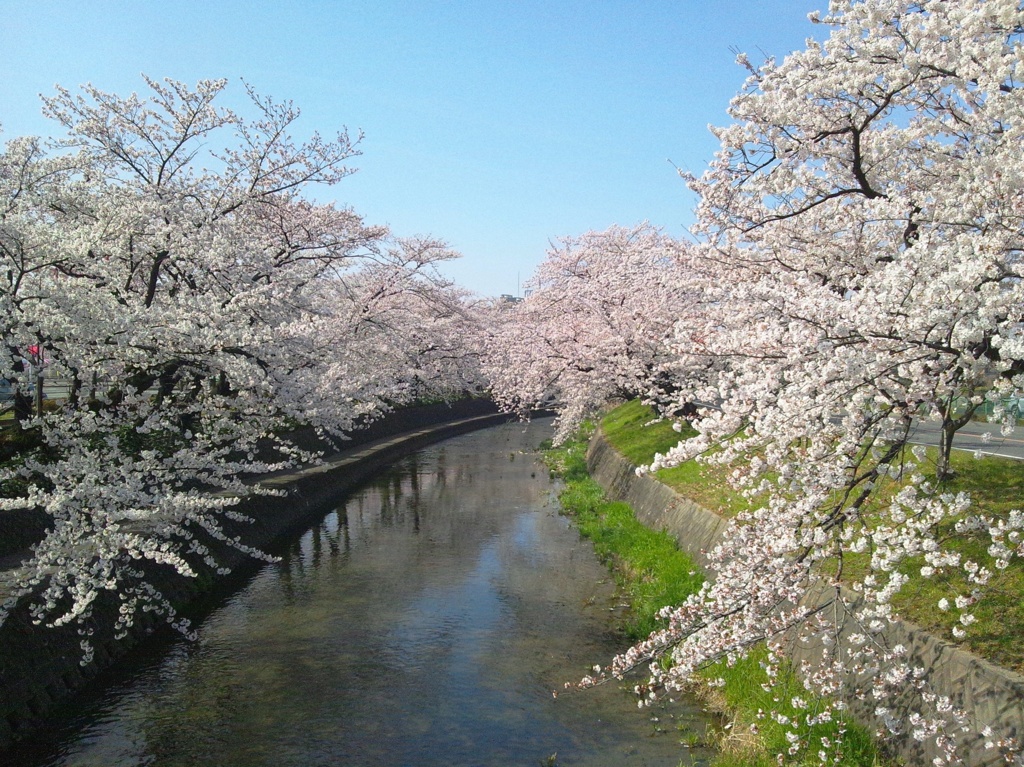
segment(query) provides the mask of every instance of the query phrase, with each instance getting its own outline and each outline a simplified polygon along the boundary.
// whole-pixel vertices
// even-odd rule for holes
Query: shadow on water
[[[552,483],[532,451],[550,429],[549,420],[529,425],[511,424],[459,437],[412,455],[365,485],[288,547],[279,563],[263,567],[247,585],[203,618],[197,641],[169,640],[140,654],[98,694],[79,702],[77,714],[8,755],[9,763],[31,767],[66,765],[208,765],[227,766],[288,765],[656,765],[701,764],[710,755],[680,743],[705,728],[705,718],[688,702],[640,711],[630,693],[611,684],[585,693],[551,694],[623,647],[614,623],[619,606],[606,570],[557,510]]]

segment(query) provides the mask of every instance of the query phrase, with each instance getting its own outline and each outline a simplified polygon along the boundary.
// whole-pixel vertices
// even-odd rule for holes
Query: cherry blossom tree
[[[686,246],[645,223],[632,228],[615,227],[603,232],[588,232],[577,238],[566,238],[550,251],[530,284],[530,292],[523,302],[506,306],[497,316],[495,333],[486,345],[485,368],[495,399],[505,407],[525,414],[534,408],[553,405],[559,410],[559,437],[572,433],[584,419],[611,399],[641,396],[651,401],[668,402],[672,354],[666,341],[689,300],[678,278],[676,264]]]
[[[737,123],[719,132],[724,146],[743,149],[723,152],[704,181],[693,180],[702,198],[703,217],[721,247],[752,247],[774,262],[776,268],[815,282],[842,298],[894,284],[894,294],[883,298],[896,308],[901,301],[929,306],[949,305],[949,317],[908,318],[913,327],[887,327],[885,319],[862,332],[874,342],[910,343],[928,371],[913,404],[942,419],[944,436],[939,474],[946,473],[952,436],[980,403],[977,392],[988,388],[989,362],[994,362],[1006,380],[1018,371],[1010,363],[999,366],[1002,334],[995,327],[1012,327],[1018,319],[1004,312],[994,318],[983,311],[983,304],[1011,305],[1006,290],[1016,275],[1012,257],[1019,245],[1019,189],[1006,164],[1020,147],[1014,128],[1018,45],[1014,3],[945,4],[834,4],[830,24],[842,23],[845,34],[753,73],[747,90],[732,103]],[[949,264],[972,275],[948,275]]]
[[[1020,519],[979,522],[993,532],[992,560],[968,561],[947,546],[938,531],[967,512],[969,499],[939,492],[918,455],[906,450],[913,418],[938,417],[944,436],[935,476],[947,477],[952,436],[984,399],[1021,386],[1021,249],[1024,244],[1024,187],[1021,183],[1021,42],[1024,14],[1016,1],[941,2],[835,1],[821,22],[832,28],[828,40],[756,69],[729,109],[736,123],[716,132],[723,147],[707,173],[689,183],[700,195],[698,232],[704,243],[697,257],[718,266],[719,277],[702,291],[703,324],[679,324],[675,349],[684,361],[689,353],[729,361],[712,386],[679,387],[685,398],[721,403],[697,422],[700,434],[654,462],[659,467],[718,449],[704,460],[742,466],[735,476],[758,506],[742,518],[713,556],[720,566],[715,584],[667,616],[670,626],[622,663],[668,651],[676,662],[671,670],[654,670],[658,681],[670,686],[713,658],[730,656],[761,640],[790,636],[841,648],[804,674],[818,689],[838,697],[871,699],[889,729],[938,744],[939,760],[955,761],[959,723],[950,704],[923,689],[919,710],[901,720],[889,702],[902,688],[926,683],[904,649],[880,639],[912,561],[922,578],[960,569],[973,590],[954,599],[964,626],[992,571],[1024,552],[1004,539]],[[911,477],[887,504],[874,500],[894,477]],[[850,669],[874,665],[885,669],[857,685],[848,684]],[[849,578],[844,567],[863,551],[868,575]],[[830,583],[831,595],[810,606],[804,597]],[[826,620],[826,607],[847,618]]]
[[[241,496],[269,492],[246,478],[315,458],[288,440],[288,431],[303,423],[335,438],[416,398],[448,396],[480,385],[460,329],[469,320],[463,296],[438,276],[436,264],[455,255],[439,240],[394,238],[385,228],[368,226],[350,209],[314,202],[303,195],[313,184],[333,185],[348,175],[358,143],[343,132],[330,141],[314,134],[303,143],[290,138],[299,110],[248,90],[250,119],[214,104],[227,83],[203,80],[195,87],[146,79],[149,96],[118,97],[87,85],[79,96],[63,89],[44,101],[44,112],[67,132],[60,141],[14,139],[0,158],[0,303],[4,343],[0,371],[23,400],[30,383],[24,356],[30,346],[44,350],[50,375],[69,381],[70,397],[54,412],[32,417],[21,407],[17,419],[36,444],[0,470],[0,508],[42,508],[54,522],[25,571],[17,597],[30,598],[36,619],[55,625],[87,619],[97,595],[112,591],[122,602],[122,625],[143,608],[175,614],[144,571],[155,564],[191,577],[200,563],[219,568],[214,548],[223,544],[260,555],[223,530]]]
[[[903,646],[887,639],[894,599],[913,571],[925,578],[958,572],[968,587],[936,606],[961,613],[954,638],[963,637],[973,620],[971,610],[995,571],[1023,553],[1020,513],[994,520],[970,515],[970,498],[943,492],[953,434],[980,404],[1024,387],[1021,258],[1024,236],[1022,44],[1024,13],[1017,0],[833,0],[828,15],[811,19],[828,27],[829,39],[757,68],[741,57],[751,76],[729,107],[734,124],[715,131],[722,147],[707,172],[687,180],[700,197],[695,245],[674,254],[672,285],[686,284],[672,333],[645,336],[671,374],[667,415],[687,403],[707,403],[693,422],[699,433],[652,463],[655,469],[695,458],[732,467],[733,482],[750,496],[754,510],[740,516],[711,556],[715,579],[684,604],[665,610],[666,627],[616,660],[612,675],[649,664],[654,689],[678,690],[698,670],[720,659],[733,660],[767,639],[777,660],[781,644],[824,648],[801,669],[808,685],[836,703],[875,712],[893,736],[927,743],[938,765],[964,758],[956,738],[968,724],[980,732],[988,723],[965,723],[954,705],[928,687],[927,673]],[[538,347],[561,334],[559,359],[598,358],[614,369],[601,378],[637,380],[621,356],[591,353],[594,343],[578,344],[571,312],[563,323],[527,321],[520,331]],[[552,362],[520,341],[520,364],[536,364],[538,373],[517,373],[509,385],[535,399],[544,391]],[[927,466],[923,449],[908,449],[914,419],[938,418],[944,435],[937,466]],[[970,560],[953,549],[942,530],[978,531],[991,537],[988,559]],[[891,703],[909,690],[919,696],[912,712]],[[626,303],[641,307],[648,287],[640,279]],[[794,724],[792,747],[818,753],[818,744],[801,743]],[[836,752],[823,746],[819,757],[827,762]]]

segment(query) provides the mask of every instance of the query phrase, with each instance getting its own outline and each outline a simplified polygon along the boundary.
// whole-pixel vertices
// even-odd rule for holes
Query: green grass
[[[705,679],[719,679],[725,684],[712,689],[722,708],[730,712],[733,718],[728,729],[723,728],[719,741],[723,752],[715,767],[774,767],[778,765],[776,754],[787,754],[791,745],[786,736],[787,732],[795,732],[800,739],[801,751],[784,763],[795,765],[820,765],[817,754],[824,746],[823,738],[832,744],[841,739],[842,751],[838,764],[850,767],[869,767],[883,763],[876,746],[867,730],[845,719],[811,725],[807,725],[807,717],[820,713],[822,704],[811,696],[790,668],[783,666],[773,687],[766,691],[762,685],[767,679],[763,664],[767,661],[767,653],[762,645],[730,667],[724,661],[704,671]],[[763,712],[775,711],[796,723],[788,728]],[[801,699],[806,705],[793,706],[794,699]],[[756,726],[756,737],[751,731]]]
[[[685,438],[696,434],[689,428],[677,433],[667,421],[654,420],[656,416],[652,409],[636,400],[626,403],[609,412],[601,421],[601,428],[609,443],[636,466],[650,463],[656,453],[665,453]],[[658,470],[654,475],[657,479],[705,508],[727,517],[750,508],[750,504],[742,495],[731,488],[727,480],[730,468],[704,465],[692,460],[673,468]]]
[[[1001,666],[1024,672],[1024,615],[1024,561],[1016,557],[1005,570],[995,570],[982,598],[972,610],[977,622],[966,629],[967,636],[959,645]],[[996,517],[1005,517],[1011,510],[1024,507],[1024,462],[988,456],[976,458],[968,452],[954,451],[950,461],[956,476],[937,487],[940,492],[967,492],[973,500],[971,513],[982,513]],[[961,575],[962,570],[930,578],[914,577],[925,562],[913,559],[902,569],[913,577],[893,602],[902,616],[948,641],[955,641],[950,633],[959,616],[955,611],[944,612],[936,608],[939,598],[970,593],[972,588]],[[986,533],[957,533],[950,522],[941,529],[949,546],[965,557],[984,564],[991,560],[987,553],[988,537]],[[937,451],[930,449],[926,460],[934,464]]]
[[[654,615],[664,606],[681,602],[699,589],[704,579],[697,566],[689,556],[679,550],[673,538],[663,531],[654,531],[641,523],[627,504],[606,500],[602,489],[587,473],[585,459],[586,441],[575,439],[545,453],[547,464],[563,478],[565,486],[559,497],[563,510],[572,516],[581,533],[592,541],[599,558],[611,565],[619,585],[631,605],[630,616],[625,627],[631,640],[645,637],[658,626]]]
[[[678,433],[667,420],[656,420],[656,415],[652,409],[637,400],[633,400],[617,407],[607,413],[601,420],[601,428],[608,440],[619,452],[636,465],[649,463],[655,453],[663,453],[673,447],[682,439],[697,434],[691,428]]]
[[[970,593],[972,588],[958,572],[929,578],[918,577],[923,560],[908,561],[901,569],[913,577],[893,602],[901,617],[994,663],[1024,673],[1024,643],[1019,639],[1024,633],[1024,561],[1015,558],[1007,569],[995,572],[985,594],[973,611],[978,622],[967,628],[967,638],[957,643],[951,633],[960,613],[936,609],[940,598]],[[1011,509],[1024,507],[1024,462],[987,456],[976,459],[968,452],[954,451],[951,461],[955,476],[935,488],[940,492],[968,492],[973,499],[971,512],[1004,517]],[[664,452],[688,435],[675,432],[667,422],[652,423],[653,411],[634,400],[610,411],[600,425],[609,442],[634,464],[649,463],[657,452]],[[656,477],[697,503],[728,517],[748,506],[746,500],[727,485],[728,467],[704,466],[691,461],[677,468],[656,472]],[[986,536],[955,533],[952,522],[942,529],[949,545],[965,557],[984,563],[988,561]],[[843,555],[845,578],[853,580],[865,573],[868,556]],[[879,491],[873,508],[881,508],[901,486],[895,483]],[[929,447],[922,470],[926,473],[935,465],[938,451]]]
[[[620,587],[631,603],[631,614],[625,627],[632,640],[644,637],[658,625],[654,616],[662,606],[679,603],[699,588],[704,579],[695,563],[677,547],[675,541],[665,533],[652,531],[638,521],[628,505],[607,500],[601,487],[587,473],[585,458],[587,434],[581,434],[556,449],[544,450],[548,466],[564,480],[565,485],[559,497],[563,509],[572,516],[580,532],[594,542],[596,552],[612,569]],[[715,767],[778,766],[775,755],[789,750],[784,727],[758,713],[775,709],[792,718],[804,717],[818,707],[789,668],[783,668],[778,686],[769,693],[760,686],[768,680],[762,663],[766,653],[762,648],[730,667],[723,662],[707,670],[695,690],[712,708],[732,720],[729,724],[699,739],[722,750]],[[822,736],[834,740],[841,729],[845,734],[842,767],[871,767],[880,763],[871,739],[863,729],[841,720],[812,727],[802,726],[797,731],[804,742],[814,746],[783,762],[784,766],[816,763]],[[613,428],[625,432],[643,417],[632,403],[612,419]],[[809,710],[795,710],[790,703],[793,697],[808,698]],[[658,445],[658,441],[646,434],[634,444]],[[723,679],[724,686],[705,684],[711,679]],[[761,732],[754,736],[749,725],[755,724]],[[677,442],[680,436],[667,427]]]

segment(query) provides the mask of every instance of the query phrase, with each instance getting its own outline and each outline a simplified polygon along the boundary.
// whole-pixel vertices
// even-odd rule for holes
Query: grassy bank
[[[682,439],[695,434],[692,430],[677,432],[667,420],[656,420],[653,411],[637,401],[630,401],[614,409],[602,419],[601,428],[611,445],[635,465],[649,464],[657,453],[665,453]],[[654,476],[660,481],[681,493],[703,507],[726,517],[749,508],[749,504],[741,495],[730,488],[728,481],[729,468],[703,465],[692,460],[679,466],[657,471]]]
[[[927,579],[918,576],[923,560],[906,561],[901,569],[912,578],[894,602],[899,613],[909,621],[948,641],[1006,668],[1024,673],[1024,644],[1018,639],[1024,632],[1024,562],[1017,558],[1006,569],[994,571],[990,584],[974,611],[977,622],[968,627],[966,638],[958,642],[950,632],[959,623],[956,611],[943,612],[935,607],[941,598],[970,593],[973,587],[957,571]],[[969,493],[973,502],[971,512],[1002,516],[1024,505],[1024,462],[990,456],[976,458],[970,453],[955,450],[950,460],[955,476],[935,486],[936,492]],[[607,440],[634,464],[644,464],[676,445],[682,436],[666,422],[653,422],[653,412],[635,400],[612,410],[600,423]],[[707,467],[693,462],[655,473],[657,478],[692,500],[727,517],[748,507],[745,500],[728,486],[729,467]],[[983,533],[955,533],[952,521],[941,532],[946,541],[966,559],[986,562],[987,536]],[[884,504],[902,485],[896,482],[880,491],[876,504]],[[925,471],[937,461],[937,450],[929,447],[924,462]],[[850,574],[858,574],[856,558],[850,556],[843,569]]]
[[[661,607],[680,602],[699,588],[704,579],[697,566],[666,533],[653,531],[639,522],[627,504],[608,501],[599,485],[587,473],[585,459],[587,433],[557,448],[544,451],[549,466],[566,482],[560,498],[563,509],[572,516],[581,533],[593,541],[598,555],[611,567],[621,590],[632,606],[627,628],[633,640],[645,636],[657,625],[655,615]],[[784,673],[779,687],[768,693],[761,686],[766,680],[763,650],[728,668],[724,663],[706,670],[702,681],[695,684],[694,691],[710,709],[722,715],[724,725],[706,733],[680,732],[680,748],[702,742],[722,750],[715,767],[768,767],[778,764],[775,754],[785,754],[791,745],[785,734],[787,729],[760,713],[773,709],[799,722],[815,712],[816,702],[809,700],[809,708],[795,709],[791,704],[793,698],[809,698],[802,685],[792,673]],[[787,765],[816,764],[822,737],[834,741],[842,731],[845,745],[840,764],[846,767],[867,767],[880,764],[875,748],[866,732],[843,721],[799,729],[805,749],[782,763]],[[650,450],[659,437],[652,438],[648,429],[666,430],[678,442],[679,435],[664,423],[641,430],[642,422],[649,422],[633,405],[612,415],[612,428],[636,437],[630,448]],[[712,679],[723,679],[723,686],[706,684]]]
[[[566,483],[559,497],[563,510],[573,517],[575,524],[583,535],[592,541],[599,558],[610,565],[620,588],[628,598],[631,608],[626,630],[631,639],[646,637],[656,627],[655,614],[663,606],[680,602],[700,588],[704,579],[697,566],[685,553],[679,550],[673,538],[666,533],[652,530],[637,520],[632,510],[626,503],[606,501],[602,488],[587,473],[585,457],[587,434],[545,452],[546,462]]]

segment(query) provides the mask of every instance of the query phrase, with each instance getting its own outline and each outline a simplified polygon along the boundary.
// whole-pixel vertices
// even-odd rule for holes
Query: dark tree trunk
[[[939,445],[939,455],[936,468],[936,476],[940,481],[950,479],[955,475],[950,462],[954,438],[957,431],[969,422],[978,406],[973,404],[969,404],[966,411],[959,417],[953,417],[952,413],[953,403],[953,398],[951,397],[944,414]]]

